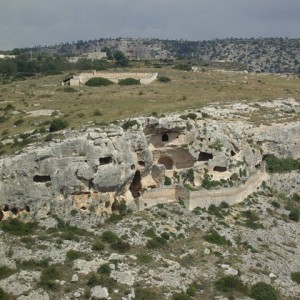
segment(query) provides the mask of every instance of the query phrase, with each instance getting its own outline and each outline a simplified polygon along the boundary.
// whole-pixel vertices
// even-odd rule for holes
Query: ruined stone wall
[[[230,188],[226,188],[218,190],[211,190],[191,191],[189,200],[184,202],[188,203],[187,204],[190,211],[197,207],[208,207],[212,204],[219,206],[223,201],[231,205],[236,204],[241,202],[250,195],[254,192],[261,186],[262,182],[268,180],[269,176],[268,174],[264,172],[259,171],[250,177],[245,184],[243,184],[238,187]]]
[[[176,187],[173,186],[169,187],[157,188],[155,189],[146,191],[141,198],[137,201],[139,210],[143,210],[147,208],[149,208],[158,204],[164,204],[176,202],[175,189],[175,188]]]

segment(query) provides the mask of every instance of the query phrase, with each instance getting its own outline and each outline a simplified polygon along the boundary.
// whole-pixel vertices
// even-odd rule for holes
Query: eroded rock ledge
[[[105,128],[92,128],[82,132],[66,131],[64,140],[52,142],[40,148],[29,147],[21,154],[0,159],[0,201],[1,207],[0,219],[5,218],[9,215],[17,215],[30,213],[40,216],[53,213],[68,212],[73,210],[94,212],[99,215],[109,213],[117,208],[123,200],[130,205],[137,205],[138,209],[143,209],[156,204],[184,200],[190,209],[198,206],[206,206],[223,201],[234,203],[241,201],[259,187],[263,181],[269,180],[264,165],[264,158],[270,156],[300,158],[300,122],[294,122],[285,124],[256,127],[244,121],[234,121],[216,120],[204,118],[201,112],[190,114],[174,115],[161,118],[149,117],[136,119],[136,124],[126,131],[112,124]],[[215,191],[208,191],[211,186]]]

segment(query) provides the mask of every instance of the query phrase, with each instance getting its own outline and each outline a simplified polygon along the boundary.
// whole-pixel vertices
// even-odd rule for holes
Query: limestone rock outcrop
[[[257,127],[241,121],[220,121],[203,118],[199,111],[191,118],[187,115],[174,115],[161,118],[150,117],[136,118],[136,125],[126,130],[112,124],[105,128],[93,128],[82,131],[66,131],[64,140],[56,140],[38,148],[32,146],[25,149],[21,154],[0,159],[0,200],[2,219],[9,214],[16,215],[31,212],[35,214],[48,214],[53,211],[89,210],[101,214],[109,213],[116,208],[121,201],[131,203],[136,199],[143,198],[144,193],[151,190],[151,199],[155,198],[155,188],[158,196],[165,184],[173,186],[176,192],[167,191],[168,196],[183,193],[176,185],[201,189],[201,185],[218,181],[217,188],[237,186],[256,174],[258,170],[264,172],[264,155],[274,155],[280,157],[292,157],[299,160],[300,152],[300,123],[295,123]]]

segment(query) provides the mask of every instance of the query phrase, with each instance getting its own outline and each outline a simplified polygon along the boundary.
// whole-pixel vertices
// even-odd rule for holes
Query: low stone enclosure
[[[79,131],[66,130],[62,132],[64,139],[56,139],[39,147],[35,145],[28,146],[19,155],[0,158],[0,219],[15,216],[27,215],[43,218],[50,214],[65,215],[73,211],[84,214],[89,213],[100,215],[106,215],[118,209],[120,203],[125,203],[129,207],[141,210],[160,203],[168,203],[176,201],[183,201],[189,210],[198,207],[207,207],[211,204],[218,205],[224,201],[230,204],[238,203],[257,190],[262,183],[272,183],[264,168],[264,158],[271,155],[281,158],[288,157],[300,160],[300,122],[256,127],[243,121],[220,121],[204,118],[200,111],[191,119],[183,115],[174,115],[161,118],[150,117],[136,118],[137,123],[126,131],[120,126],[112,124],[104,128],[92,128]],[[294,191],[299,192],[299,185],[295,184]]]
[[[62,82],[62,85],[79,86],[86,83],[89,79],[97,77],[105,78],[115,83],[117,83],[121,80],[128,78],[132,78],[140,81],[141,84],[149,84],[156,80],[158,75],[158,73],[138,73],[130,72],[114,73],[91,71],[93,72],[88,72],[82,73],[78,75],[75,75],[66,79]]]

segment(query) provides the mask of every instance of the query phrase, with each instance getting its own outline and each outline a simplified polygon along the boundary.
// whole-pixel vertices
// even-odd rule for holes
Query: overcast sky
[[[104,0],[0,0],[0,49],[5,50],[14,48],[41,45],[49,45],[80,40],[97,39],[103,37],[141,37],[171,39],[205,40],[214,38],[237,37],[300,37],[300,0]]]

